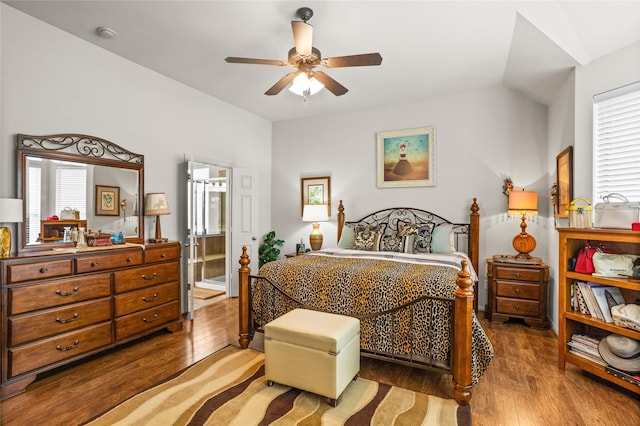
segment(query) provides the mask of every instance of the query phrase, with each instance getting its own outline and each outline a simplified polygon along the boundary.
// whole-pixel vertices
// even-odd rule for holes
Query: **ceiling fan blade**
[[[265,93],[265,95],[277,95],[281,91],[288,85],[290,84],[299,72],[300,71],[293,71],[295,72],[288,73],[269,89]]]
[[[335,80],[326,74],[319,71],[314,71],[313,76],[319,81],[331,92],[336,96],[340,96],[348,92],[348,89],[343,86]]]
[[[287,62],[279,60],[272,60],[258,59],[246,58],[232,57],[228,57],[224,60],[229,63],[257,64],[264,65],[290,66],[290,64]]]
[[[291,24],[292,26],[294,42],[297,53],[302,56],[307,56],[311,55],[312,49],[312,43],[313,27],[309,24],[299,21],[292,21]]]
[[[365,54],[345,56],[339,57],[327,58],[322,60],[322,65],[329,68],[342,67],[365,66],[369,66],[380,65],[382,61],[382,56],[378,53],[368,53],[370,54]]]

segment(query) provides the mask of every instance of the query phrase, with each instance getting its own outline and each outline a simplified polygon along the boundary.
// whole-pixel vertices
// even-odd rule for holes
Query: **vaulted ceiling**
[[[328,114],[380,105],[391,105],[440,94],[463,91],[499,84],[524,92],[541,102],[550,102],[555,89],[576,65],[583,65],[640,40],[640,1],[270,1],[23,1],[2,1],[32,16],[141,65],[252,113],[274,121]],[[226,63],[224,59],[229,56],[284,60],[293,43],[290,21],[297,20],[296,10],[304,6],[313,9],[314,14],[309,23],[314,26],[313,43],[325,58],[378,51],[384,57],[381,66],[321,69],[350,90],[338,98],[325,89],[305,101],[286,90],[275,96],[267,96],[263,93],[293,68],[286,67]],[[100,25],[112,28],[118,35],[113,39],[101,38],[95,31]]]

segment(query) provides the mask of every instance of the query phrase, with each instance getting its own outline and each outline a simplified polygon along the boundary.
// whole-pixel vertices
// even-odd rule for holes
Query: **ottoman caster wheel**
[[[338,403],[338,399],[328,398],[328,403],[333,407],[337,407]]]
[[[266,384],[270,387],[274,385],[274,381],[270,380],[267,380]]]
[[[356,374],[353,378],[352,380],[355,381],[358,379],[359,375],[360,374]]]

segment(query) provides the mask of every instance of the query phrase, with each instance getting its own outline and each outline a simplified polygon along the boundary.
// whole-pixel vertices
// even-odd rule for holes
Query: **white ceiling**
[[[6,1],[2,2],[139,64],[257,115],[274,121],[328,114],[380,105],[391,105],[444,93],[464,91],[497,84],[524,91],[539,101],[549,102],[557,86],[576,64],[583,65],[640,40],[640,1],[252,1]],[[383,56],[382,66],[321,69],[349,89],[347,94],[337,98],[325,89],[304,102],[302,98],[285,90],[275,97],[263,93],[292,69],[287,67],[225,63],[224,58],[230,56],[284,60],[293,44],[290,21],[297,20],[296,10],[303,5],[313,9],[314,45],[326,57],[378,52]],[[117,31],[117,38],[110,40],[99,37],[95,31],[98,26],[107,26]]]

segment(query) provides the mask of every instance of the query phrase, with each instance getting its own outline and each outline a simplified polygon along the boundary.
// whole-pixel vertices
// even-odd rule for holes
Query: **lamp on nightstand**
[[[302,220],[305,222],[314,222],[312,231],[309,237],[310,243],[312,250],[320,250],[323,242],[323,237],[320,231],[320,226],[319,222],[326,222],[329,218],[327,205],[323,204],[324,205],[304,205],[303,212],[303,216]]]
[[[145,216],[156,216],[155,238],[152,238],[148,241],[155,243],[168,242],[168,239],[161,236],[160,215],[167,215],[171,213],[166,198],[165,193],[161,192],[156,193],[148,193],[145,198]]]
[[[22,199],[16,199],[0,198],[0,224],[7,223],[19,223],[23,221],[22,215],[23,217]],[[5,258],[9,257],[11,248],[11,235],[9,227],[0,227],[0,258]]]
[[[537,215],[537,200],[538,196],[536,192],[528,191],[519,191],[513,190],[509,193],[508,216],[521,216],[521,233],[515,236],[512,243],[514,248],[519,254],[514,257],[520,259],[531,259],[532,257],[529,253],[533,251],[536,246],[536,242],[535,238],[526,232],[526,217]]]

